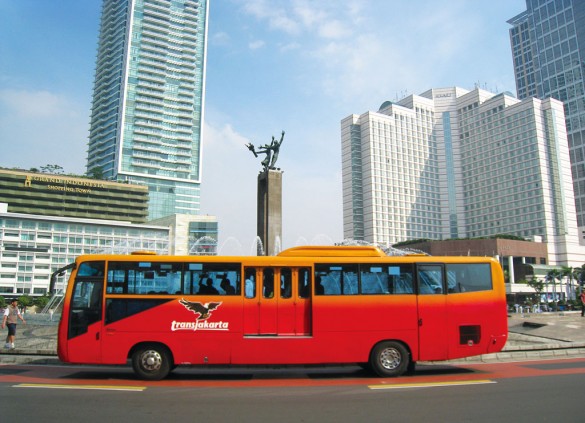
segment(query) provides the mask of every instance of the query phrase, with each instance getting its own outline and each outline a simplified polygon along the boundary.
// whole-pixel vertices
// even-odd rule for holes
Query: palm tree
[[[553,301],[555,302],[555,306],[559,303],[558,302],[556,294],[556,280],[562,278],[561,273],[558,269],[552,269],[547,272],[547,273],[545,277],[545,283],[552,283],[553,285]],[[557,306],[555,309],[556,310]]]
[[[542,297],[542,292],[544,287],[544,283],[543,281],[536,278],[527,281],[527,285],[534,289],[535,293],[533,297],[533,303],[537,308],[538,312],[541,312],[541,308],[540,305]]]
[[[583,287],[583,285],[585,282],[585,264],[584,264],[580,267],[578,267],[574,269],[576,274],[575,278],[579,283],[580,287]]]
[[[561,272],[561,278],[566,277],[566,288],[567,300],[572,299],[573,299],[573,284],[574,268],[573,268],[569,266],[563,266],[561,269],[560,274]]]

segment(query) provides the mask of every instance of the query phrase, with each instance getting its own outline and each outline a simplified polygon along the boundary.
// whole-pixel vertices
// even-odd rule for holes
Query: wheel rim
[[[143,369],[150,372],[159,370],[161,368],[163,359],[161,355],[158,351],[154,350],[147,350],[141,355],[140,360],[140,364]]]
[[[402,357],[400,353],[397,349],[393,348],[386,348],[381,352],[380,357],[380,363],[382,367],[388,370],[393,370],[400,366],[402,361]]]

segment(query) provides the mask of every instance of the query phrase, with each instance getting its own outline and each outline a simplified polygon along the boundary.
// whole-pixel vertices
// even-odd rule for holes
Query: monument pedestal
[[[274,255],[277,242],[280,244],[282,240],[282,171],[269,169],[263,171],[258,175],[257,216],[257,233],[262,243],[265,255]]]

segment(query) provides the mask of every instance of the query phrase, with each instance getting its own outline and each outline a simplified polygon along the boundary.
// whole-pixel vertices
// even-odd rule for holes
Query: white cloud
[[[30,118],[28,119],[41,118],[46,118],[63,114],[63,112],[69,110],[68,100],[62,96],[46,91],[39,91],[35,92],[31,91],[3,90],[0,93],[0,106],[15,119]]]
[[[214,33],[210,38],[210,42],[214,45],[219,46],[224,46],[229,44],[231,40],[231,38],[228,33],[227,33],[223,31],[222,31]]]
[[[32,91],[2,90],[0,94],[0,155],[3,159],[2,166],[9,167],[29,168],[42,166],[46,164],[57,164],[63,167],[66,173],[74,173],[81,174],[85,173],[86,154],[89,120],[89,113],[88,106],[79,104],[66,96],[45,91]]]
[[[252,50],[256,50],[261,48],[265,46],[265,42],[261,40],[256,40],[249,43],[249,48]]]
[[[246,0],[243,4],[244,11],[254,16],[260,20],[267,21],[270,28],[275,30],[279,30],[291,34],[297,34],[300,29],[298,23],[293,19],[288,16],[284,8],[278,6],[276,2],[264,0]]]
[[[296,42],[289,42],[291,43],[281,44],[280,47],[280,52],[283,53],[288,52],[286,51],[298,50],[301,48],[301,44]]]
[[[295,1],[293,4],[293,12],[300,21],[304,27],[311,28],[321,23],[327,19],[327,15],[324,11],[316,9],[314,6],[314,3],[310,3],[306,1]]]
[[[328,39],[339,39],[344,38],[351,35],[351,31],[348,26],[340,21],[335,20],[333,21],[326,22],[319,26],[318,34],[322,37]]]

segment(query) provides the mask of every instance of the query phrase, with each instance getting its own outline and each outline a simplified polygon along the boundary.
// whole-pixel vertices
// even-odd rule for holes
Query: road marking
[[[368,385],[368,388],[373,390],[392,389],[402,389],[419,388],[442,387],[455,386],[484,384],[497,383],[496,381],[490,380],[474,380],[470,381],[464,381],[442,382],[415,383],[411,383],[390,385],[385,384],[375,385]]]
[[[144,391],[147,387],[137,386],[125,386],[103,385],[76,385],[54,384],[32,384],[22,383],[24,384],[15,385],[12,387],[21,388],[34,388],[57,389],[62,389],[85,390],[97,390],[120,391],[133,391],[137,392]]]

